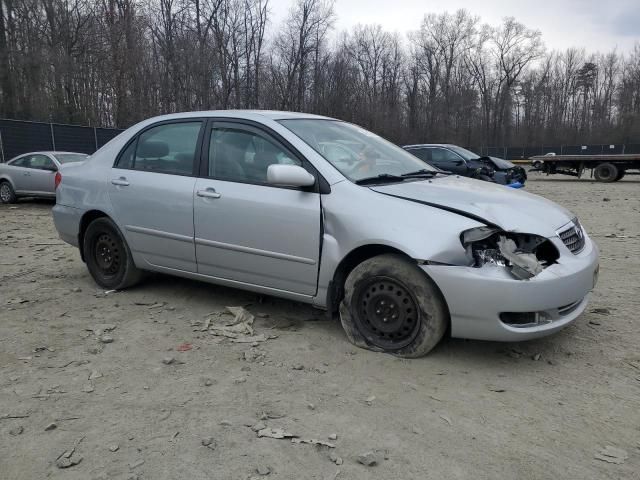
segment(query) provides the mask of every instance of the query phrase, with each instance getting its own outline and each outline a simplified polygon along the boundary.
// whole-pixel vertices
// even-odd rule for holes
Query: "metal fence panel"
[[[115,129],[99,128],[95,129],[96,134],[97,148],[100,148],[109,141],[114,138],[124,130]]]
[[[50,125],[45,123],[28,122],[8,120],[0,120],[0,134],[2,141],[2,146],[0,153],[2,156],[2,161],[5,162],[16,156],[30,151],[43,150],[54,150],[53,146]]]
[[[55,150],[60,151],[65,151],[85,153],[90,154],[96,151],[96,146],[94,128],[88,127],[53,124],[52,126],[55,145]]]
[[[34,151],[71,151],[92,154],[99,148],[123,131],[119,129],[101,128],[16,120],[0,119],[0,161],[5,162],[18,155]]]

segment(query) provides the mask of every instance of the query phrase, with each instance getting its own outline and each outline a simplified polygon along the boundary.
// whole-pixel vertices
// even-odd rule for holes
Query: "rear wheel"
[[[597,181],[603,182],[607,183],[615,181],[619,173],[618,168],[614,164],[608,163],[602,163],[597,166],[594,171],[594,175]]]
[[[142,278],[142,272],[135,266],[129,249],[117,226],[109,219],[104,217],[91,221],[84,235],[83,250],[88,269],[97,284],[106,289],[124,289],[137,283]]]
[[[11,204],[9,203],[14,203],[17,201],[17,197],[11,185],[7,180],[0,182],[0,203]]]
[[[345,296],[340,307],[340,316],[343,327],[350,341],[361,348],[385,352],[408,358],[413,358],[425,355],[440,341],[446,330],[448,322],[448,312],[442,295],[436,286],[417,265],[401,255],[393,254],[384,254],[367,260],[356,267],[349,275],[345,284]]]

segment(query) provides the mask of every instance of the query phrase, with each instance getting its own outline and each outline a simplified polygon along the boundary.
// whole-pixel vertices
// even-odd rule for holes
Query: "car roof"
[[[417,144],[405,145],[401,148],[407,148],[426,147],[449,147],[454,146],[453,144],[439,143],[431,143],[427,144]]]
[[[158,116],[148,119],[149,122],[155,122],[165,120],[171,120],[187,118],[210,117],[222,117],[237,118],[260,121],[266,118],[273,120],[300,119],[313,119],[336,120],[332,118],[323,116],[306,113],[270,110],[248,110],[238,109],[236,110],[211,110],[203,111],[183,112]]]

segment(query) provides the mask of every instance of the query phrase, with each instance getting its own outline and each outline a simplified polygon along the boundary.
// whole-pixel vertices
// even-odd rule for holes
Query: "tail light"
[[[54,181],[55,189],[57,189],[60,184],[62,180],[62,176],[60,172],[59,171],[55,173]]]

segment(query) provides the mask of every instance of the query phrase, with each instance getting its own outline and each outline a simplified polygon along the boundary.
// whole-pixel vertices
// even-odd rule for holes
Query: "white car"
[[[248,111],[212,111],[175,114],[149,119],[126,130],[77,167],[62,167],[53,217],[61,239],[78,247],[91,275],[102,288],[121,289],[136,284],[144,271],[155,271],[297,300],[339,314],[348,338],[358,346],[406,357],[421,356],[433,348],[450,326],[452,336],[488,340],[518,341],[547,335],[571,324],[584,310],[598,273],[598,250],[573,214],[544,198],[504,186],[449,174],[435,169],[404,150],[355,125],[324,117],[286,112]]]

